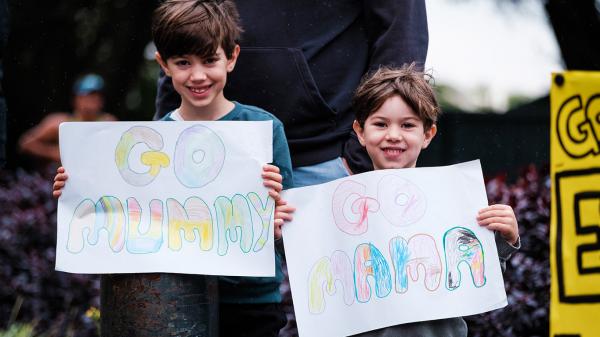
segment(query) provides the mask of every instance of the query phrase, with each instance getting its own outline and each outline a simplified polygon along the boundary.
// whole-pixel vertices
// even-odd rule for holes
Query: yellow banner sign
[[[551,172],[552,185],[551,248],[551,269],[552,273],[550,323],[551,337],[600,337],[600,72],[569,71],[553,74],[553,81],[551,91]]]

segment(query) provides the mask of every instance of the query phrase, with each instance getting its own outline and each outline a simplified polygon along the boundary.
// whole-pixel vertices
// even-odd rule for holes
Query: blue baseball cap
[[[100,75],[94,74],[87,74],[76,81],[73,87],[73,93],[76,95],[86,95],[95,92],[102,91],[104,85],[104,81]]]

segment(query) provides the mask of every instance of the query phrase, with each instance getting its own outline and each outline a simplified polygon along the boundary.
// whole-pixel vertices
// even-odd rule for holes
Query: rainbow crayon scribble
[[[125,247],[126,231],[126,220],[123,206],[121,202],[118,198],[110,196],[101,197],[98,203],[96,203],[96,213],[97,215],[94,229],[89,238],[90,243],[93,245],[97,244],[99,237],[99,233],[102,229],[108,231],[109,245],[114,252],[119,252]]]
[[[80,253],[84,247],[86,241],[92,245],[96,245],[99,239],[100,231],[106,231],[108,234],[108,242],[110,247],[113,252],[119,252],[124,248],[126,237],[126,219],[122,204],[118,198],[109,196],[101,197],[96,203],[88,199],[83,200],[74,211],[74,215],[69,225],[69,233],[67,243],[67,251],[74,253]]]
[[[376,296],[380,298],[386,297],[391,292],[392,284],[392,279],[387,261],[377,247],[370,243],[363,243],[356,248],[354,266],[354,276],[356,296],[357,300],[362,303],[369,301],[371,297],[371,286],[368,280],[369,275],[373,278]]]
[[[71,253],[80,253],[83,249],[90,233],[93,231],[93,227],[96,221],[95,203],[89,199],[85,199],[75,208],[74,214],[69,224],[69,230],[66,249]]]
[[[336,226],[342,231],[351,235],[359,235],[368,231],[368,212],[375,212],[379,210],[379,203],[375,199],[364,196],[366,192],[366,186],[357,182],[350,180],[346,180],[339,185],[334,192],[332,202],[332,208],[333,216]]]
[[[198,188],[204,186],[214,180],[219,174],[223,166],[225,159],[225,145],[219,136],[208,127],[201,125],[195,125],[182,131],[177,141],[175,149],[174,160],[175,175],[182,185],[191,188]]]
[[[392,175],[382,177],[378,184],[378,192],[377,199],[380,203],[382,215],[393,225],[401,227],[410,225],[416,222],[424,216],[427,206],[427,201],[424,193],[413,183],[403,178]]]
[[[323,257],[314,264],[310,272],[308,282],[308,297],[309,311],[314,314],[318,314],[323,312],[325,308],[325,303],[323,287],[329,296],[333,295],[336,291],[335,282],[339,281],[343,288],[343,296],[345,305],[350,305],[354,303],[353,280],[353,273],[351,261],[347,254],[341,251],[334,251],[330,257]]]
[[[403,238],[398,236],[390,240],[389,246],[392,263],[395,271],[395,276],[396,292],[401,293],[405,293],[408,289],[408,275],[415,283],[419,278],[419,266],[423,266],[425,274],[423,282],[426,288],[430,291],[436,290],[440,285],[442,272],[442,264],[434,238],[425,234],[418,234],[413,236],[407,241]]]
[[[128,232],[126,244],[127,251],[131,253],[138,254],[152,253],[156,252],[160,249],[163,242],[162,221],[163,223],[163,205],[162,201],[154,199],[150,202],[150,222],[142,222],[142,209],[136,198],[128,198],[126,202],[127,203],[128,225]]]
[[[269,235],[269,230],[271,222],[271,218],[275,207],[275,203],[272,197],[268,197],[264,206],[259,196],[256,193],[252,192],[247,195],[248,199],[258,214],[261,220],[261,232],[257,240],[253,250],[257,252],[263,249],[265,245],[268,241]]]
[[[203,200],[197,197],[189,197],[183,205],[176,200],[171,198],[167,199],[166,205],[167,207],[168,227],[169,231],[168,240],[168,245],[170,249],[176,251],[182,249],[182,244],[181,233],[183,232],[184,239],[189,242],[193,242],[199,239],[199,245],[200,249],[206,251],[212,249],[213,245],[213,222],[209,207]]]
[[[168,167],[170,162],[169,157],[164,153],[159,151],[164,147],[162,136],[158,132],[151,128],[142,126],[134,126],[122,134],[115,150],[115,162],[121,176],[129,184],[135,186],[144,186],[150,184],[156,177],[159,173],[161,168]],[[146,151],[142,154],[140,160],[142,164],[149,167],[148,172],[136,172],[131,169],[129,165],[129,157],[132,150],[139,143],[144,144],[154,151]]]
[[[215,240],[213,216],[209,207],[200,197],[190,197],[183,204],[169,197],[164,206],[162,201],[154,199],[149,202],[149,216],[143,216],[143,209],[137,200],[133,197],[126,199],[126,209],[118,198],[110,196],[103,196],[95,203],[89,199],[85,199],[77,206],[69,223],[67,243],[67,251],[74,254],[80,253],[84,249],[86,244],[95,245],[100,241],[100,233],[106,232],[108,236],[108,243],[112,252],[119,253],[125,246],[129,253],[137,254],[154,253],[160,251],[164,242],[164,229],[168,232],[168,248],[172,251],[180,251],[185,241],[192,243],[198,241],[199,249],[206,251],[213,249]],[[246,197],[239,194],[234,195],[231,199],[221,196],[214,203],[219,244],[217,253],[222,256],[228,253],[230,242],[239,242],[240,249],[245,253],[262,250],[270,238],[269,231],[275,205],[273,200],[267,194],[264,202],[256,193],[252,192]],[[255,219],[261,219],[260,235],[255,235],[253,223]]]
[[[434,238],[426,234],[415,234],[408,241],[399,236],[392,238],[389,243],[389,254],[393,268],[394,278],[390,271],[390,267],[386,259],[379,249],[371,243],[361,243],[355,249],[353,265],[349,265],[350,262],[345,252],[336,250],[330,257],[322,257],[314,263],[309,274],[308,283],[308,294],[309,311],[314,314],[321,314],[325,309],[324,291],[331,295],[335,293],[335,282],[339,279],[344,287],[345,304],[350,306],[354,302],[346,299],[346,290],[354,286],[354,295],[358,303],[367,303],[371,301],[373,289],[377,298],[383,298],[391,295],[392,281],[395,285],[396,294],[403,294],[409,291],[409,278],[416,283],[422,276],[425,289],[430,292],[439,291],[443,272],[443,267],[440,252]],[[484,256],[482,247],[480,242],[470,230],[460,227],[454,227],[444,233],[444,247],[448,280],[447,286],[448,290],[454,290],[460,286],[460,273],[458,266],[463,262],[468,264],[472,273],[474,284],[478,287],[485,286],[484,263]],[[353,268],[353,284],[348,285],[347,278],[347,268]]]
[[[241,250],[245,253],[250,252],[253,242],[253,226],[251,210],[249,204],[243,195],[236,194],[231,199],[221,196],[215,200],[214,205],[216,213],[218,232],[218,246],[217,250],[218,254],[222,256],[226,254],[229,246],[228,241],[234,242],[239,241]],[[238,235],[238,227],[240,235]]]
[[[446,286],[448,290],[453,290],[459,287],[461,282],[461,274],[459,268],[460,263],[466,263],[469,267],[474,285],[479,288],[484,285],[486,281],[485,275],[484,258],[484,253],[482,244],[472,231],[463,227],[454,227],[446,232],[444,236],[444,248],[446,256]]]

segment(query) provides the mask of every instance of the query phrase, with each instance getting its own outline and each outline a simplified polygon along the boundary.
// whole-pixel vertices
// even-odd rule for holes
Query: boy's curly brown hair
[[[415,62],[398,68],[386,67],[381,67],[376,71],[366,75],[361,82],[355,93],[352,103],[355,114],[355,119],[362,128],[365,122],[368,117],[380,108],[387,99],[395,95],[400,96],[405,102],[423,122],[425,131],[430,129],[436,122],[441,112],[433,89],[430,82],[434,80],[432,76],[416,69]]]

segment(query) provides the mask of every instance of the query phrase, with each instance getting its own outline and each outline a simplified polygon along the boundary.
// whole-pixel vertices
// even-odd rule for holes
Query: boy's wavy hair
[[[165,61],[171,57],[190,54],[206,58],[213,56],[220,45],[225,52],[227,58],[230,59],[243,30],[240,25],[239,14],[234,2],[230,0],[166,0],[154,12],[152,26],[153,39],[158,52]]]
[[[406,64],[399,68],[381,67],[374,72],[367,74],[362,80],[355,93],[352,103],[353,108],[355,112],[355,118],[361,127],[364,127],[365,120],[381,107],[387,99],[395,95],[400,96],[403,100],[423,122],[425,130],[429,130],[433,124],[437,123],[438,117],[441,112],[432,85],[433,77],[419,70],[414,62],[410,64]]]

